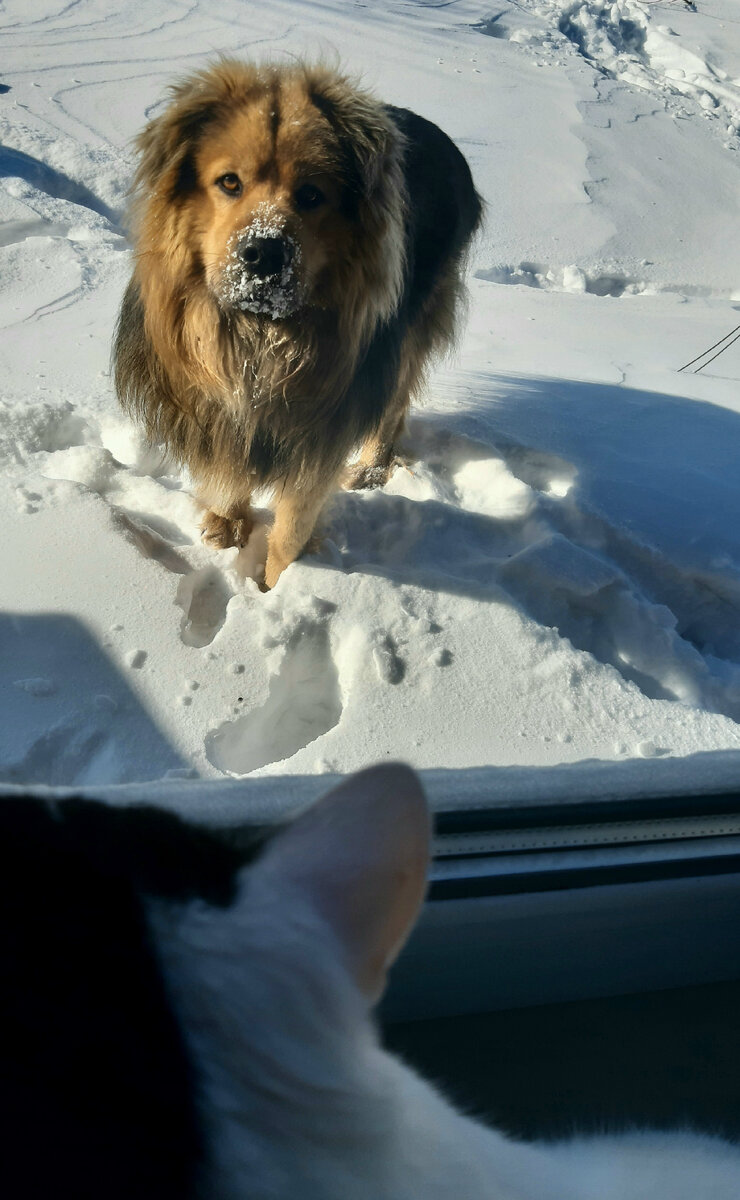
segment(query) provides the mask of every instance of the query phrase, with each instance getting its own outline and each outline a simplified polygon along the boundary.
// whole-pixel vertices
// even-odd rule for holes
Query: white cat
[[[177,908],[158,902],[150,909],[165,974],[192,1055],[201,1072],[200,1108],[209,1148],[198,1195],[209,1200],[565,1200],[738,1200],[740,1196],[740,1149],[708,1137],[648,1132],[547,1144],[518,1143],[456,1112],[439,1093],[379,1045],[370,1010],[382,991],[387,970],[415,922],[423,898],[428,860],[429,820],[424,799],[414,773],[402,767],[380,767],[350,778],[271,841],[259,861],[241,872],[237,902],[225,910],[196,901]]]

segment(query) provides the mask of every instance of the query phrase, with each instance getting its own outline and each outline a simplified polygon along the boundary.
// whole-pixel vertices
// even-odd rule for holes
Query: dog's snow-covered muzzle
[[[218,298],[223,307],[267,315],[273,320],[292,316],[303,304],[303,290],[300,276],[301,250],[298,242],[286,229],[278,214],[269,206],[263,206],[248,225],[234,232],[227,243],[225,265],[220,273],[217,288]]]

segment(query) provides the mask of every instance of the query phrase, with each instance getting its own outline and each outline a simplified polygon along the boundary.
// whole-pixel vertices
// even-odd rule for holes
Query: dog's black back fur
[[[482,201],[475,189],[467,161],[451,139],[436,125],[408,110],[386,105],[386,110],[406,140],[405,179],[408,195],[407,253],[407,283],[401,307],[409,324],[413,323],[425,298],[433,289],[442,271],[452,262],[458,261],[465,251],[482,218]]]
[[[356,416],[359,438],[366,436],[379,424],[388,401],[395,391],[399,373],[403,340],[418,318],[444,273],[461,262],[482,219],[483,203],[475,188],[467,161],[449,137],[433,123],[408,110],[386,105],[386,110],[405,139],[404,173],[408,200],[406,223],[406,271],[404,287],[397,312],[377,330],[357,371],[345,404]]]

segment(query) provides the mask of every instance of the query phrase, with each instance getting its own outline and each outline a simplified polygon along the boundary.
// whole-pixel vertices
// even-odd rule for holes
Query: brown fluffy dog
[[[191,471],[206,506],[202,536],[216,548],[245,544],[251,530],[250,497],[255,488],[271,487],[275,497],[275,520],[269,538],[264,582],[269,588],[306,546],[326,497],[338,486],[352,451],[361,448],[360,460],[344,480],[354,487],[384,483],[393,462],[393,446],[431,354],[450,345],[465,252],[482,210],[463,156],[440,129],[410,112],[384,105],[329,68],[305,65],[257,67],[226,60],[174,86],[170,105],[142,131],[132,211],[136,266],[121,308],[114,351],[116,387],[121,401]]]

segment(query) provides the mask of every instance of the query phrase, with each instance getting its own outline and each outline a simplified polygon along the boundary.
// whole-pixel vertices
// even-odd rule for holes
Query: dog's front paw
[[[390,464],[382,466],[363,464],[359,463],[349,468],[343,481],[343,487],[347,490],[359,490],[382,487],[387,483],[395,464]]]
[[[214,549],[226,549],[234,546],[241,547],[246,545],[253,527],[253,521],[250,517],[230,518],[223,517],[212,511],[207,511],[201,525],[201,536],[204,543]]]
[[[321,534],[315,532],[309,538],[298,555],[291,557],[282,554],[273,547],[268,552],[262,580],[258,584],[261,591],[266,592],[272,589],[285,569],[295,560],[309,554],[315,554],[320,550],[323,540]]]
[[[368,464],[361,461],[348,467],[343,478],[342,485],[345,490],[357,490],[377,488],[385,486],[397,468],[402,467],[408,468],[410,460],[400,454],[394,453],[386,464]]]
[[[268,553],[263,579],[259,585],[261,590],[266,592],[272,589],[276,584],[280,576],[289,564],[288,560],[283,559],[277,555]]]

